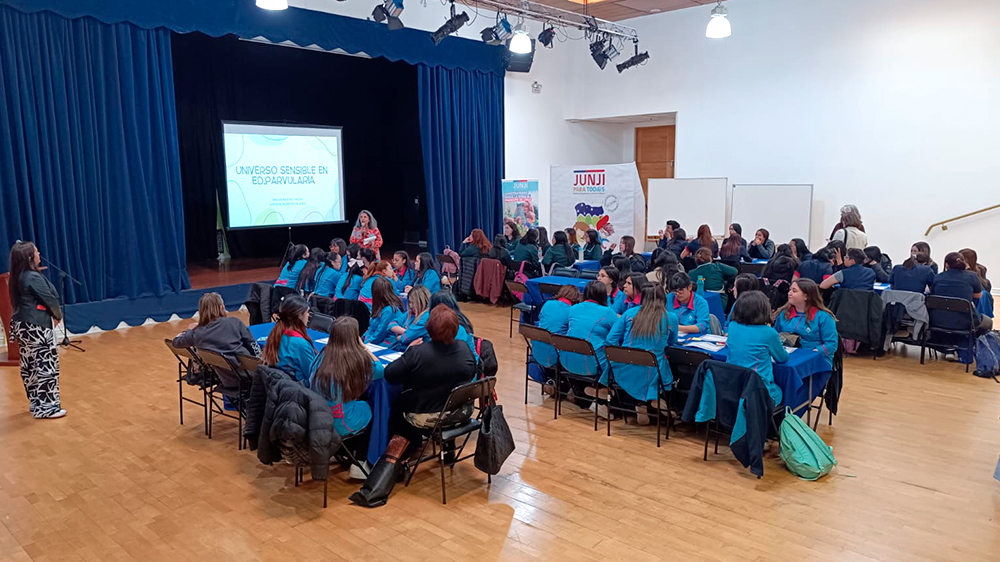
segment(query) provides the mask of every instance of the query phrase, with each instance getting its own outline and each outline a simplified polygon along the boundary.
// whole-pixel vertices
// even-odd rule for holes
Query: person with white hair
[[[839,222],[831,236],[831,241],[840,241],[844,243],[847,249],[855,248],[863,251],[868,245],[867,235],[865,233],[860,213],[856,206],[852,205],[846,205],[841,208],[841,217]]]

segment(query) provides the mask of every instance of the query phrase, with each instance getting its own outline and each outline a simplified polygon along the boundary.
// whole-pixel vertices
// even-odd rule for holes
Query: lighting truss
[[[633,42],[638,41],[638,33],[634,28],[586,15],[525,0],[458,0],[471,7],[482,7],[510,15],[520,16],[555,26],[575,28],[586,32],[588,36],[598,34]]]

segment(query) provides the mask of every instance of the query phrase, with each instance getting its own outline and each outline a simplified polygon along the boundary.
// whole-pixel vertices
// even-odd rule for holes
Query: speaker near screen
[[[233,229],[344,222],[343,148],[342,129],[338,127],[268,125],[264,124],[223,122],[228,206],[228,228]]]

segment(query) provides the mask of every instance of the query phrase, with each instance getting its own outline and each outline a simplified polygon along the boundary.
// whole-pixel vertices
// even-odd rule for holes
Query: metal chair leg
[[[719,439],[721,432],[718,427],[716,427],[715,436],[714,453],[718,455]]]
[[[554,419],[557,419],[561,402],[562,396],[560,380],[560,371],[557,365],[556,372],[556,380],[555,378],[556,392],[555,390],[556,399],[554,405]]]
[[[326,479],[324,481],[324,496],[323,507],[327,509],[328,503],[328,492],[329,474]]]
[[[183,393],[182,386],[183,382],[182,375],[182,371],[180,363],[178,363],[178,381],[179,403],[179,409],[180,425],[183,425]]]
[[[446,492],[445,471],[444,450],[443,442],[439,452],[439,458],[441,474],[442,496],[442,501],[443,505],[446,505]]]
[[[703,461],[707,461],[708,449],[710,434],[710,428],[712,421],[710,420],[706,422],[704,448]]]

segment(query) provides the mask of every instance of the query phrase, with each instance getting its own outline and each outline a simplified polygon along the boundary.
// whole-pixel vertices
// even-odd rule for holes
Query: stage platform
[[[192,289],[160,296],[151,295],[134,298],[120,298],[66,306],[66,325],[71,333],[80,334],[96,330],[112,330],[120,327],[123,322],[129,326],[138,326],[150,320],[161,322],[175,317],[188,318],[197,313],[198,301],[204,293],[214,291],[221,295],[228,311],[235,311],[241,308],[252,284],[256,282],[270,282],[277,276],[278,264],[272,259],[253,258],[220,263],[216,261],[187,264]]]

